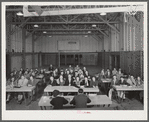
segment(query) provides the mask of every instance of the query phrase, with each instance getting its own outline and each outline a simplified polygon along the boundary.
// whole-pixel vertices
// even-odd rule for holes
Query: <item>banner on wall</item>
[[[61,51],[79,51],[80,49],[80,41],[78,40],[71,41],[69,40],[65,40],[61,41],[58,41],[58,50]]]

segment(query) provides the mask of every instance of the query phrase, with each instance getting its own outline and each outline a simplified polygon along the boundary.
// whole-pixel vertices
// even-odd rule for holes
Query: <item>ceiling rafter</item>
[[[104,22],[114,30],[118,33],[120,33],[120,32],[117,28],[110,24],[108,23],[110,22],[105,21],[100,15],[96,14],[97,17],[98,15],[99,19],[100,19]]]
[[[12,30],[10,34],[12,35],[15,31],[19,28],[19,29],[24,27],[26,25],[27,21],[30,21],[28,20],[32,17],[28,17],[27,19],[18,26],[18,28],[14,27]]]
[[[109,37],[106,33],[101,30],[100,28],[96,27],[97,30],[101,33],[107,37]]]

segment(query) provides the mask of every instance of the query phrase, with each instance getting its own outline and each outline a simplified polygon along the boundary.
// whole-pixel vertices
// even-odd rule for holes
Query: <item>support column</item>
[[[34,47],[35,42],[34,44],[35,40],[35,36],[33,32],[32,37],[32,68],[35,68],[35,58],[34,49],[35,45]]]
[[[25,69],[26,67],[26,31],[23,27],[22,29],[22,68]]]
[[[6,30],[6,46],[7,44],[6,49],[6,75],[8,76],[10,74],[11,70],[11,56],[12,58],[11,51],[11,34],[10,36],[11,29],[11,25],[8,21],[7,23],[6,27],[7,25]]]

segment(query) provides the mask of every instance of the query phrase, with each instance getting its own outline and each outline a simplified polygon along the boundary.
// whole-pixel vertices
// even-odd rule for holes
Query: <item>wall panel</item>
[[[37,69],[38,65],[38,54],[35,54],[35,66]]]
[[[22,66],[22,56],[21,55],[19,56],[12,56],[11,59],[11,70],[12,72],[13,68],[16,68],[18,71]]]
[[[80,49],[77,52],[98,52],[100,50],[101,46],[99,48],[99,42],[90,36],[86,38],[83,36],[55,36],[51,37],[51,38],[47,36],[44,36],[38,39],[37,40],[35,43],[35,52],[36,52],[40,51],[38,50],[38,46],[42,47],[41,48],[41,52],[47,52],[51,53],[54,52],[58,52],[58,41],[66,41],[64,40],[69,41],[69,40],[71,41],[75,40],[80,41],[80,46],[79,44],[80,48],[79,46]],[[66,50],[64,51],[66,52],[70,52],[70,51]],[[77,51],[75,50],[73,51],[71,51],[72,52],[76,52]]]
[[[32,55],[26,55],[26,68],[30,68],[28,69],[32,68]]]

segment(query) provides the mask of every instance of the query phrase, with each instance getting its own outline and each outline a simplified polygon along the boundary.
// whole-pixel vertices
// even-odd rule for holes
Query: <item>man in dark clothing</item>
[[[58,90],[54,90],[53,93],[54,98],[49,102],[54,106],[54,109],[62,109],[64,104],[67,104],[68,102],[64,97],[60,97],[59,94],[60,92]]]
[[[52,72],[54,71],[54,68],[52,64],[51,64],[49,68],[49,71]]]
[[[92,101],[83,93],[83,89],[79,89],[78,91],[78,95],[74,97],[72,101],[71,100],[70,104],[74,104],[76,108],[87,108],[87,103],[90,103]]]

